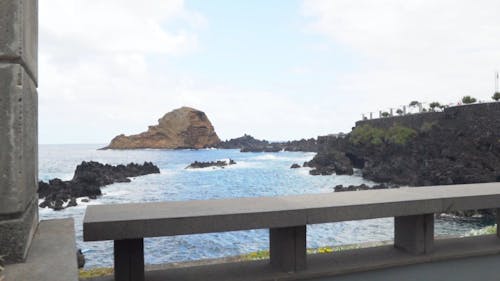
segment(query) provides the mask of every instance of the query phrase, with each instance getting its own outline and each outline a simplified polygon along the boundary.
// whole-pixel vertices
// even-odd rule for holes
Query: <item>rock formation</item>
[[[222,160],[206,162],[202,162],[196,161],[187,166],[186,169],[194,169],[212,167],[217,167],[224,168],[225,166],[232,165],[236,164],[235,160],[229,159],[229,161],[222,161]]]
[[[181,149],[185,148],[198,149],[216,146],[220,141],[211,123],[204,112],[188,107],[183,107],[165,114],[162,118],[158,120],[158,125],[152,126],[145,132],[136,135],[126,136],[122,134],[115,137],[105,149],[140,149],[144,148],[167,149]]]
[[[399,185],[420,186],[496,182],[500,182],[500,121],[500,103],[486,103],[457,107],[447,108],[442,112],[438,112],[372,120],[360,121],[349,135],[343,138],[325,137],[319,139],[320,145],[319,153],[315,158],[315,167],[321,171],[335,165],[341,159],[345,159],[342,155],[348,158],[354,168],[361,169],[364,178],[379,182],[395,183]]]
[[[290,151],[317,152],[317,142],[315,138],[308,139],[304,139],[292,141],[284,142],[270,142],[266,140],[260,140],[256,139],[250,135],[245,134],[244,136],[224,141],[219,143],[216,147],[222,149],[240,149],[241,152],[271,152]]]
[[[63,181],[57,178],[51,180],[47,183],[42,181],[39,182],[38,193],[40,199],[45,199],[40,205],[41,208],[48,207],[57,210],[61,210],[67,207],[77,206],[76,198],[83,197],[95,198],[102,194],[100,187],[117,182],[131,182],[129,178],[139,176],[156,173],[160,173],[159,168],[150,162],[146,162],[142,165],[133,163],[126,165],[121,165],[113,166],[92,161],[88,162],[85,161],[76,167],[73,179],[69,181]]]

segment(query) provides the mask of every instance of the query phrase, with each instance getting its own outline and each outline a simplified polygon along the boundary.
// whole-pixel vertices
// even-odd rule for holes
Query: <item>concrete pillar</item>
[[[300,271],[306,269],[306,225],[302,226],[281,228],[274,228],[270,229],[270,262],[272,267],[278,270],[286,272]]]
[[[413,254],[423,254],[432,252],[434,241],[434,214],[426,214],[424,215],[418,215],[395,217],[395,224],[394,247]]]
[[[406,115],[407,113],[407,111],[406,106],[403,106],[403,115]]]
[[[22,262],[25,258],[38,223],[37,189],[38,175],[37,93],[36,89],[37,83],[38,0],[0,0],[0,256],[5,256],[6,263]]]
[[[370,112],[370,120],[373,119],[373,114],[374,113]]]

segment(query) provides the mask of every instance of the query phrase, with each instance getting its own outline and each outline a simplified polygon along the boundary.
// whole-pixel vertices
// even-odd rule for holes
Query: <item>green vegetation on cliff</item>
[[[367,124],[356,127],[354,130],[353,130],[350,137],[350,141],[354,144],[368,144],[379,145],[383,143],[391,143],[401,145],[407,144],[407,141],[411,139],[417,135],[416,131],[410,128],[398,124],[392,125],[389,129],[385,129],[373,127]]]

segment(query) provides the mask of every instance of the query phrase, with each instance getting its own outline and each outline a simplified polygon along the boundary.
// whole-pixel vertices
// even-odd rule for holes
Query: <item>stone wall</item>
[[[367,125],[375,127],[387,129],[393,125],[398,124],[418,130],[421,128],[424,123],[445,123],[448,125],[460,125],[459,123],[475,124],[477,126],[481,125],[481,126],[490,128],[492,124],[490,123],[500,121],[500,102],[492,102],[488,103],[472,104],[447,108],[442,112],[431,112],[383,118],[367,120],[363,120],[356,122],[356,126]]]
[[[33,234],[38,224],[38,213],[37,202],[38,162],[37,89],[37,62],[38,4],[37,0],[0,0],[0,255],[5,257],[7,263],[23,261],[29,248]]]

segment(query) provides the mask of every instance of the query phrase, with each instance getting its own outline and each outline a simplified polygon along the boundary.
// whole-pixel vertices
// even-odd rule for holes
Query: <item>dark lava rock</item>
[[[77,260],[78,268],[83,268],[85,264],[85,257],[81,250],[82,249],[78,249],[77,254]]]
[[[38,193],[40,199],[45,199],[39,206],[43,208],[47,207],[56,210],[60,210],[65,209],[64,204],[69,201],[66,207],[77,206],[76,198],[83,197],[88,197],[91,199],[95,199],[102,194],[101,187],[118,182],[130,182],[129,177],[133,177],[156,173],[160,172],[159,168],[150,162],[146,162],[142,165],[133,163],[122,165],[113,166],[108,164],[102,164],[94,161],[84,162],[77,166],[72,180],[68,181],[63,181],[57,178],[49,180],[48,183],[41,181],[39,182]]]
[[[224,141],[219,143],[215,148],[228,149],[240,149],[241,152],[279,152],[284,150],[288,151],[317,152],[318,146],[317,140],[313,138],[305,139],[283,142],[270,142],[266,140],[259,140],[249,135],[245,134],[244,136]]]
[[[231,159],[230,158],[228,163],[228,161],[224,161],[218,160],[220,161],[201,162],[196,161],[187,166],[186,169],[195,169],[199,168],[216,167],[222,167],[222,168],[229,165],[233,165],[237,163],[233,160]]]
[[[334,191],[336,192],[355,191],[361,190],[380,189],[396,188],[400,187],[396,185],[383,184],[379,184],[372,186],[371,187],[365,184],[360,184],[362,185],[350,185],[348,186],[338,185],[334,187]]]
[[[345,175],[343,174],[352,175],[354,172],[353,167],[351,161],[342,153],[338,151],[331,151],[327,153],[319,153],[310,161],[303,165],[313,168],[310,172],[311,175],[330,175],[334,173],[338,175]]]
[[[66,208],[68,207],[72,207],[77,206],[76,198],[74,197],[72,197],[68,203],[66,207]]]
[[[302,167],[298,164],[294,163],[295,164],[292,164],[290,168],[293,169],[300,168]]]

